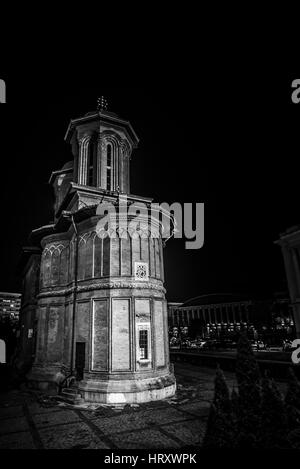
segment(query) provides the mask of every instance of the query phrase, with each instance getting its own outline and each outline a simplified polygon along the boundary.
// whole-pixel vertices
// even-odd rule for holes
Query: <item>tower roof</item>
[[[66,162],[60,170],[57,170],[52,172],[49,180],[49,184],[52,184],[56,176],[61,175],[59,174],[71,173],[73,170],[73,160]]]
[[[113,127],[117,129],[121,129],[125,131],[134,148],[136,148],[139,142],[139,139],[132,126],[129,121],[120,118],[114,113],[102,110],[100,111],[88,112],[85,116],[71,120],[65,135],[65,142],[70,143],[75,129],[81,125],[90,123],[98,121],[100,126],[103,122],[103,124],[108,124]]]

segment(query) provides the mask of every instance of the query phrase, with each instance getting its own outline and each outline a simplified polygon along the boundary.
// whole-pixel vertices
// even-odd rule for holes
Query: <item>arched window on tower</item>
[[[107,190],[111,191],[112,189],[112,148],[111,144],[108,144],[107,147],[107,169],[106,167],[107,173],[106,171],[107,182],[106,186]]]
[[[92,186],[97,186],[97,140],[95,136],[92,136],[89,143],[88,152],[87,173],[87,185]]]

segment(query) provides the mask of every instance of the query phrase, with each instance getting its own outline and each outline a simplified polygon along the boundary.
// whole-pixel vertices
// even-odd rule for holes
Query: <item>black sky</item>
[[[95,109],[98,96],[105,95],[109,102],[109,109],[130,121],[140,138],[140,145],[133,155],[131,169],[131,193],[152,197],[158,202],[205,202],[205,246],[197,251],[184,249],[184,241],[170,239],[165,250],[166,285],[168,301],[180,301],[202,294],[216,292],[243,292],[250,295],[267,294],[286,288],[285,275],[280,250],[273,242],[287,227],[300,223],[299,198],[298,142],[300,138],[300,106],[291,102],[291,83],[298,73],[253,72],[245,76],[235,71],[227,74],[201,77],[179,82],[158,81],[154,84],[141,82],[141,87],[109,87],[96,72],[90,77],[47,79],[41,76],[28,77],[26,81],[3,75],[7,82],[7,104],[0,105],[1,169],[2,196],[1,205],[1,254],[0,291],[18,291],[21,284],[15,272],[22,245],[26,245],[31,230],[49,222],[52,218],[52,190],[47,183],[52,170],[58,169],[71,158],[70,150],[63,140],[70,119]]]

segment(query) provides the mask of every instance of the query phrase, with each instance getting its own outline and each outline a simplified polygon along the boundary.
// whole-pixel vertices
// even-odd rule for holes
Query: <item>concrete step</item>
[[[61,394],[61,396],[62,396],[69,399],[75,399],[79,397],[80,399],[81,397],[82,396],[78,393],[71,394],[63,391]]]
[[[59,395],[61,396],[57,396],[56,399],[61,402],[64,402],[69,404],[76,405],[82,404],[84,403],[84,399],[79,395],[78,394],[75,398],[72,396],[67,396]]]
[[[62,391],[62,393],[67,394],[74,395],[78,394],[78,389],[76,388],[63,388]]]
[[[63,388],[63,389],[59,397],[59,400],[72,404],[79,404],[84,402],[84,401],[81,395],[78,391],[77,387],[71,387],[67,388]]]

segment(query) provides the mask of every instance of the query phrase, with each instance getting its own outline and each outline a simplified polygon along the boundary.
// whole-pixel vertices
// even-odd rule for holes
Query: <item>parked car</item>
[[[182,347],[190,347],[191,345],[191,341],[187,339],[186,339],[182,341],[181,344]]]
[[[235,348],[237,347],[237,343],[229,339],[227,339],[222,342],[223,347],[227,349]]]
[[[206,347],[205,346],[207,343],[207,341],[197,341],[197,343],[196,343],[198,348],[202,349]]]
[[[237,342],[235,341],[229,341],[228,344],[228,348],[237,348]]]
[[[258,350],[264,350],[265,348],[265,343],[262,341],[257,341],[257,344]]]
[[[271,345],[268,347],[268,351],[277,352],[275,351],[279,352],[277,351],[282,351],[282,346],[275,345]]]
[[[201,350],[212,350],[214,347],[214,340],[210,339],[206,340],[201,343]]]
[[[283,342],[282,349],[284,351],[288,351],[293,349],[292,345],[292,341],[288,340],[284,340]]]
[[[266,348],[265,344],[263,343],[265,342],[252,340],[251,343],[251,345],[252,349],[257,351],[261,350],[265,350]]]
[[[192,348],[197,348],[197,343],[195,341],[191,341],[189,347]]]

